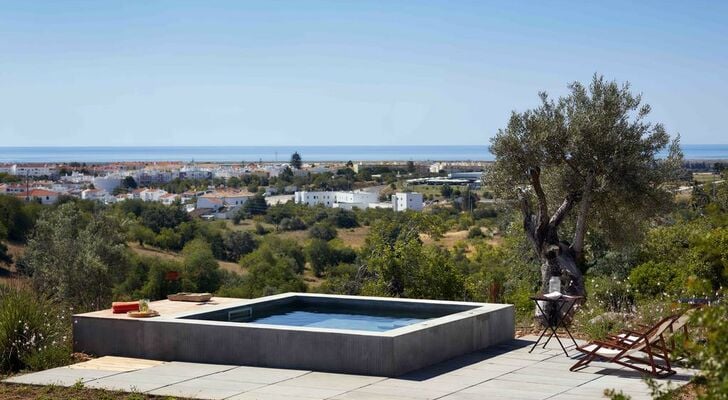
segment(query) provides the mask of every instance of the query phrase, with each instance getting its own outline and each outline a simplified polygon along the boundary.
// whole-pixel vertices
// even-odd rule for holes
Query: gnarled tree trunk
[[[569,194],[553,215],[549,216],[546,198],[541,185],[539,168],[533,168],[528,171],[530,181],[538,202],[537,211],[534,213],[527,195],[520,190],[519,195],[522,211],[524,218],[524,230],[541,262],[542,292],[547,292],[549,281],[552,276],[561,276],[565,294],[584,296],[585,292],[583,275],[577,264],[582,249],[584,232],[578,228],[575,237],[579,242],[570,244],[559,239],[558,230],[560,225],[582,195],[577,193]]]

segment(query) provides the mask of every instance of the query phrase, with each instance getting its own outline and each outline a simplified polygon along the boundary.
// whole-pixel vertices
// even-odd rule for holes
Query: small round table
[[[540,311],[546,321],[545,326],[538,339],[534,344],[529,352],[530,354],[543,338],[547,331],[551,331],[547,339],[541,348],[545,348],[551,338],[555,337],[567,357],[569,356],[565,347],[557,335],[557,331],[560,327],[564,329],[576,347],[577,344],[573,336],[568,329],[564,320],[563,316],[568,315],[576,303],[584,298],[583,296],[562,295],[558,296],[546,296],[542,295],[531,297]],[[555,305],[552,309],[552,313],[546,313],[540,303],[541,301],[551,303]]]

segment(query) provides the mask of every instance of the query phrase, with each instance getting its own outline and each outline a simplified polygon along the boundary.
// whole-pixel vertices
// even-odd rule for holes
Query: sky
[[[611,2],[507,1],[399,1],[395,0],[281,1],[118,1],[0,1],[0,146],[391,145],[485,144],[507,121],[511,112],[537,107],[539,90],[554,96],[565,95],[569,81],[588,82],[595,73],[631,85],[652,107],[651,121],[662,122],[670,133],[681,133],[683,144],[728,143],[724,117],[728,104],[728,2],[672,1]]]

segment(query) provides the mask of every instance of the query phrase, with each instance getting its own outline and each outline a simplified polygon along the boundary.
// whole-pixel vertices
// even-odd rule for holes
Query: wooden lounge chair
[[[670,364],[664,334],[675,321],[676,316],[670,316],[663,319],[654,326],[642,333],[635,333],[634,340],[621,339],[617,337],[611,337],[605,340],[596,340],[582,346],[576,349],[586,355],[569,369],[573,371],[586,367],[592,361],[602,359],[611,362],[657,377],[669,376],[675,373]],[[658,358],[663,361],[665,365],[658,364]]]
[[[686,338],[688,333],[687,328],[687,324],[692,317],[695,311],[695,308],[690,308],[681,313],[674,316],[674,320],[669,326],[667,330],[663,333],[663,337],[666,341],[666,347],[664,350],[671,354],[675,349],[675,341],[674,334],[679,331],[682,330]],[[634,342],[639,339],[639,335],[644,333],[652,327],[640,324],[641,329],[630,330],[628,329],[623,329],[617,336],[609,336],[613,339],[629,342]],[[661,358],[660,354],[653,354],[656,356]],[[660,345],[656,343],[654,347],[658,347]],[[663,350],[661,347],[659,350]]]

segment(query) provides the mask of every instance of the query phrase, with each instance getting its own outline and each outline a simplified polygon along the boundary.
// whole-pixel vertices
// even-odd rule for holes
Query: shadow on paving
[[[463,368],[476,364],[494,357],[509,353],[515,350],[521,349],[533,345],[533,341],[519,339],[515,339],[510,342],[493,346],[481,351],[474,352],[441,362],[432,366],[408,373],[396,378],[402,380],[423,381]]]

